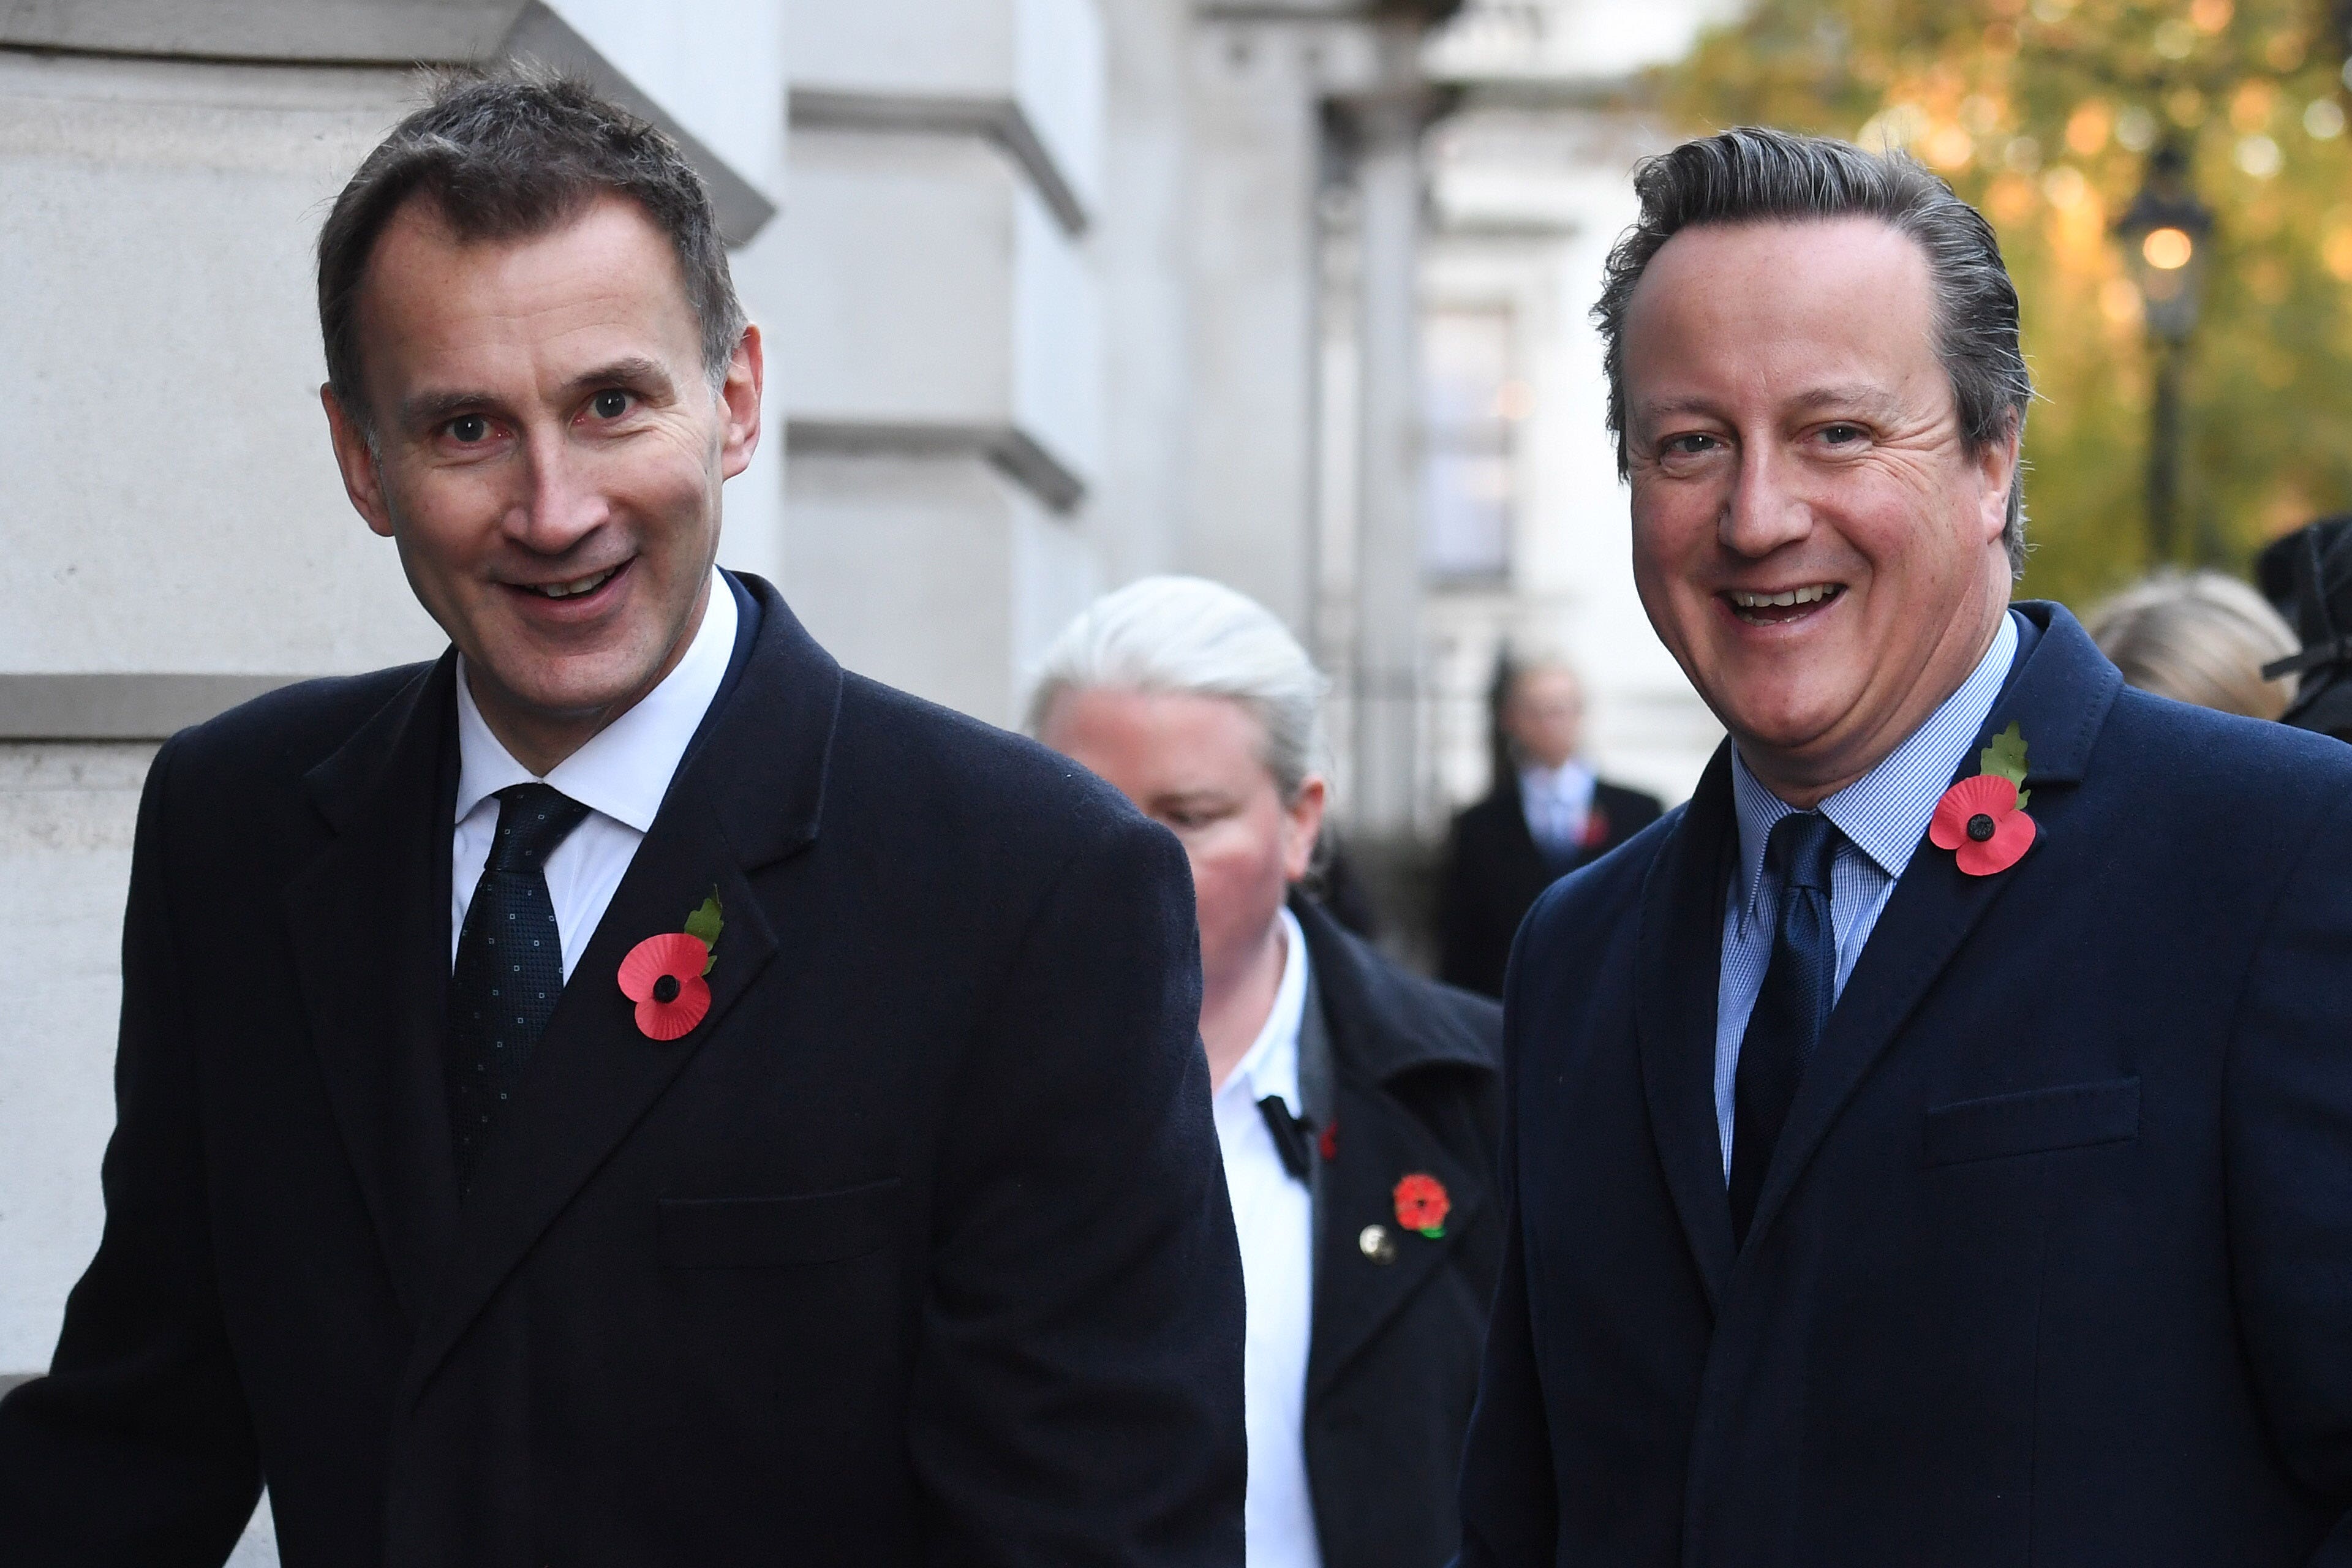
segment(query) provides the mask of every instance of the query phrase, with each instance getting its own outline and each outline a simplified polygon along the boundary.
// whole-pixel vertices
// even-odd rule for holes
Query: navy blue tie
[[[1832,822],[1815,811],[1786,815],[1770,829],[1765,858],[1780,880],[1778,921],[1767,973],[1745,1029],[1736,1070],[1734,1131],[1729,1190],[1735,1246],[1744,1245],[1772,1155],[1802,1077],[1833,1005],[1837,957],[1830,900],[1831,874],[1841,836]]]
[[[496,835],[461,928],[451,988],[447,1068],[450,1105],[460,1193],[466,1191],[499,1114],[519,1084],[533,1048],[553,1012],[563,984],[560,931],[542,869],[545,858],[586,816],[589,808],[543,784],[532,783],[499,790],[500,810]]]

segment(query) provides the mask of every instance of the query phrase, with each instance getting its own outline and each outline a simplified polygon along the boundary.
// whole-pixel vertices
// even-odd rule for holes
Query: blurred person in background
[[[2265,676],[2299,678],[2292,702],[2282,716],[2285,723],[2352,742],[2352,513],[2324,518],[2268,545],[2257,560],[2257,579],[2264,595],[2288,619],[2300,642],[2299,649],[2265,668]]]
[[[1601,780],[1580,758],[1585,705],[1580,682],[1565,662],[1543,659],[1498,668],[1494,781],[1488,795],[1457,816],[1453,826],[1440,904],[1441,974],[1448,983],[1499,998],[1512,941],[1528,910],[1549,883],[1606,854],[1659,817],[1663,803],[1653,795]]]
[[[2294,683],[2286,679],[2264,679],[2264,667],[2296,651],[2297,642],[2287,624],[2251,586],[2219,573],[2164,571],[2135,584],[2092,610],[2084,627],[2134,688],[2202,707],[2275,721],[2288,706]]]
[[[1180,838],[1194,873],[1203,976],[1201,1029],[1244,1268],[1246,1298],[1247,1550],[1251,1568],[1439,1568],[1459,1543],[1454,1489],[1501,1246],[1492,1192],[1500,1013],[1491,1002],[1409,974],[1349,933],[1297,889],[1312,861],[1328,796],[1317,769],[1324,679],[1278,618],[1247,597],[1201,578],[1153,577],[1103,597],[1066,629],[1045,655],[1029,713],[1032,732],[1101,776]]]

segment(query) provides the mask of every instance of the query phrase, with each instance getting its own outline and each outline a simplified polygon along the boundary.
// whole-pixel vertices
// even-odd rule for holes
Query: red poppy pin
[[[1580,847],[1588,851],[1599,848],[1608,842],[1612,825],[1605,814],[1596,806],[1588,810],[1580,837]]]
[[[1318,1149],[1320,1156],[1326,1163],[1336,1159],[1338,1151],[1337,1136],[1338,1132],[1338,1121],[1336,1116],[1323,1129],[1318,1140]]]
[[[1444,1222],[1451,1209],[1450,1199],[1442,1182],[1424,1173],[1413,1173],[1402,1177],[1392,1192],[1396,1217],[1400,1226],[1431,1239],[1442,1239],[1444,1235]]]
[[[1937,847],[1954,851],[1958,870],[1979,878],[2003,871],[2015,865],[2035,840],[2038,826],[2023,809],[2030,794],[2022,788],[2027,771],[2026,744],[2016,723],[2012,723],[1980,753],[1981,773],[1955,783],[1941,797],[1930,820],[1929,839]]]
[[[663,933],[640,941],[625,958],[617,974],[621,990],[635,1005],[635,1016],[639,1030],[649,1038],[664,1042],[674,1040],[694,1029],[709,1013],[712,999],[706,976],[715,963],[715,944],[724,925],[715,888],[711,897],[689,916],[682,931]]]

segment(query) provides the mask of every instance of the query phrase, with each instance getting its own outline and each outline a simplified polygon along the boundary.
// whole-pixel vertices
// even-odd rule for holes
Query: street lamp
[[[2195,327],[2213,216],[2196,198],[2188,183],[2188,153],[2178,142],[2167,142],[2151,155],[2145,183],[2116,226],[2142,298],[2156,359],[2147,481],[2151,556],[2160,563],[2173,558],[2178,532],[2181,437],[2180,386],[2187,345]]]

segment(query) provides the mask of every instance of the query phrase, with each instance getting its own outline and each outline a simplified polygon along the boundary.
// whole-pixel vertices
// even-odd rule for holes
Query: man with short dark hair
[[[1657,819],[1664,808],[1656,796],[1599,778],[1582,761],[1584,693],[1575,672],[1558,660],[1536,659],[1501,670],[1496,707],[1495,774],[1488,795],[1454,817],[1440,897],[1441,979],[1489,996],[1501,996],[1512,942],[1526,913],[1549,884],[1612,851]]]
[[[0,1402],[0,1556],[28,1568],[220,1563],[267,1483],[289,1568],[386,1563],[1238,1564],[1244,1477],[1241,1276],[1194,1025],[1200,986],[1187,860],[1171,837],[1043,749],[841,671],[765,583],[715,569],[722,482],[750,462],[761,426],[761,339],[741,318],[699,182],[664,136],[573,85],[506,78],[449,85],[365,161],[325,224],[320,269],[328,419],[351,498],[455,644],[436,664],[291,688],[176,737],[158,755],[142,801],[126,929],[118,1128],[105,1163],[105,1238],[71,1300],[51,1372]]]
[[[1528,918],[1506,999],[1506,1258],[1464,1476],[1465,1568],[1885,1568],[1891,1564],[2296,1564],[2352,1560],[2352,1099],[2342,1003],[2352,980],[2352,754],[2332,742],[2129,690],[2062,607],[2008,600],[2024,542],[2018,455],[2029,391],[2014,295],[1990,226],[1920,166],[1835,142],[1744,129],[1684,144],[1638,172],[1642,216],[1611,257],[1600,316],[1632,509],[1634,574],[1653,625],[1730,733],[1690,801],[1615,855],[1556,886]]]

